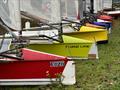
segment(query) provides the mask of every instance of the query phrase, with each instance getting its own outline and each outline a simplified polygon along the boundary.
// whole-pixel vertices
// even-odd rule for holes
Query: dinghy
[[[112,17],[107,15],[101,15],[97,18],[107,21],[112,21]]]
[[[17,23],[13,23],[11,24],[15,26],[14,27],[9,27],[16,30],[18,30],[17,35],[16,32],[12,32],[18,37],[19,37],[19,35],[25,39],[31,40],[32,39],[37,40],[41,39],[42,36],[42,41],[48,41],[46,42],[50,44],[45,45],[47,50],[45,51],[48,52],[55,52],[54,54],[61,53],[62,53],[63,56],[67,56],[72,57],[74,56],[80,58],[88,58],[88,55],[92,45],[94,45],[94,42],[89,41],[85,40],[82,40],[74,39],[78,42],[75,42],[78,46],[79,47],[80,45],[80,49],[76,49],[73,44],[74,44],[74,42],[69,40],[73,37],[69,37],[65,36],[61,36],[62,31],[61,26],[61,19],[60,4],[60,0],[50,0],[52,1],[46,0],[47,1],[41,0],[42,1],[34,0],[35,1],[29,0],[25,0],[27,1],[21,0],[16,0],[18,1],[12,0],[14,1],[8,1],[8,3],[3,3],[5,2],[1,1],[3,5],[7,5],[7,9],[10,10],[11,10],[12,6],[8,5],[8,4],[12,3],[13,5],[17,3],[18,5],[13,6],[15,7],[13,11],[8,14],[8,19],[12,21],[10,22],[14,22],[17,21]],[[32,20],[30,19],[37,21],[39,25],[40,24],[42,23],[43,27],[42,28],[46,27],[47,26],[52,29],[49,30],[44,30],[40,31],[40,28],[39,30],[40,32],[35,33],[34,30],[33,30],[29,32],[28,30],[24,31],[22,31],[21,24],[21,16],[26,19],[26,18]],[[63,46],[65,49],[65,46],[69,49],[72,54],[68,53],[66,54],[63,49]],[[53,50],[47,49],[50,46],[48,45],[52,46],[52,45],[59,49],[57,53],[56,51],[57,49],[51,49]],[[43,49],[45,49],[44,45],[45,44],[40,41],[41,43],[37,44],[39,46],[38,49],[43,45]],[[6,24],[6,22],[9,23],[8,21],[4,22],[6,20],[3,14],[0,15],[3,16],[2,21]],[[53,43],[49,43],[49,40],[51,40],[59,42],[59,44]],[[73,51],[73,48],[70,48],[69,47],[69,46],[73,46],[75,49]],[[84,46],[88,46],[87,49],[84,49],[83,45]],[[1,6],[1,8],[2,10],[7,12],[6,10],[2,9],[3,6]],[[54,24],[58,26],[55,26],[51,25],[52,22]],[[69,41],[69,43],[67,42],[65,38],[67,37],[67,41],[68,39]],[[12,18],[16,16],[16,18],[12,19]],[[34,37],[30,35],[33,34],[34,36]],[[79,52],[82,50],[83,53]],[[81,47],[81,43],[83,43],[82,45]],[[7,25],[10,26],[8,23]],[[18,26],[19,27],[15,27],[16,26]],[[31,28],[30,26],[29,30]],[[53,30],[54,28],[55,30],[55,31]],[[51,32],[49,33],[48,31],[49,31]],[[32,44],[29,45],[32,46]],[[60,49],[61,52],[59,52]],[[57,54],[60,55],[62,55],[61,54]],[[27,7],[26,5],[27,2]],[[67,43],[67,46],[66,45],[66,43]],[[17,14],[16,12],[17,10]],[[51,33],[52,31],[52,35]],[[37,42],[39,42],[38,40]],[[82,48],[83,46],[83,50]],[[16,24],[18,25],[15,25]],[[34,48],[34,45],[33,46]]]
[[[105,29],[105,27],[92,24],[88,23],[86,23],[85,26],[90,27],[102,29]]]
[[[70,22],[68,23],[75,24],[76,27],[77,25],[77,29],[73,27],[75,26],[73,25],[72,27],[72,25],[70,26],[74,29],[72,31],[69,27],[67,30],[67,27],[63,27],[63,34],[65,35],[72,36],[83,39],[90,40],[94,42],[107,42],[108,40],[108,31],[107,33],[106,29],[93,28],[94,27],[100,27],[98,26],[94,26],[90,25],[86,26],[82,26],[82,23],[81,25],[80,20],[78,20],[77,16],[80,16],[78,15],[82,13],[79,13],[80,8],[79,5],[80,4],[75,4],[79,2],[78,1],[78,0],[72,2],[74,3],[71,3],[75,5],[71,6],[67,5],[70,4],[69,0],[64,0],[67,1],[63,3],[65,3],[63,8],[62,11],[62,13],[65,13],[63,14],[67,16],[65,17],[64,15],[63,17],[63,21]],[[68,13],[72,10],[77,11],[73,13]],[[67,17],[67,19],[66,18]]]
[[[108,41],[108,34],[107,36],[108,32],[108,31],[104,29],[99,29],[90,27],[82,26],[80,29],[80,31],[70,33],[68,32],[69,33],[64,33],[64,35],[72,36],[73,37],[80,38],[88,40],[99,43],[107,43]]]
[[[111,17],[116,17],[120,16],[120,10],[118,10],[114,11],[104,12],[105,13],[108,15],[113,16]]]
[[[109,25],[103,22],[94,22],[91,24],[102,26],[106,28],[107,29],[111,28],[109,26]]]
[[[50,30],[54,33],[55,33],[55,36],[51,36],[51,34],[50,33],[46,34],[45,32],[45,35],[50,37],[54,37],[55,40],[56,38],[61,40],[63,42],[58,42],[57,44],[53,42],[49,44],[47,44],[45,45],[44,43],[38,44],[39,48],[38,50],[50,53],[53,53],[59,55],[67,56],[75,58],[77,57],[78,59],[89,58],[88,55],[89,57],[89,53],[91,50],[91,46],[94,46],[95,43],[90,41],[86,40],[79,39],[79,40],[75,38],[66,36],[62,36],[62,32],[64,32],[64,27],[61,25],[64,25],[61,18],[62,18],[61,13],[62,15],[60,8],[61,10],[61,2],[59,1],[55,1],[53,2],[52,3],[51,7],[47,8],[48,11],[51,12],[51,13],[49,16],[47,15],[45,14],[44,18],[43,19],[50,21],[46,24],[49,26],[49,22],[51,24],[52,22],[54,26],[55,23],[58,23],[58,32]],[[33,12],[35,12],[34,9],[29,8],[24,5],[24,3],[20,2],[22,3],[21,6],[22,8],[21,9],[24,13],[25,11],[25,13],[21,15],[27,16],[36,19],[41,19],[38,17],[43,17],[42,14],[45,12],[43,11],[42,11],[43,13],[41,14],[35,15],[37,16],[33,15],[32,11]],[[82,45],[86,45],[84,44],[88,45],[88,43],[92,43],[91,44],[90,48],[89,45],[86,52],[86,48],[84,51],[84,47],[82,51],[85,53],[80,53],[81,49],[80,51],[81,47],[77,49],[73,48],[69,48],[70,52],[69,54],[67,49],[65,53],[63,47],[64,49],[67,43],[68,47],[71,46],[75,47],[74,46],[73,43]],[[34,4],[31,4],[33,2],[30,0],[28,1],[31,2],[29,5],[30,5],[30,7],[35,8],[37,7],[32,5]],[[50,46],[52,47],[52,45],[56,47],[56,49],[46,49],[47,48]],[[75,4],[78,4],[77,1],[74,1]],[[26,15],[26,13],[27,12],[30,15]],[[74,43],[74,38],[77,41],[75,42]],[[73,41],[71,40],[70,42],[70,39],[73,39]],[[96,55],[97,57],[97,53],[96,51]],[[30,46],[33,45],[32,43]],[[49,17],[51,15],[51,18]],[[55,26],[53,28],[55,29],[57,28],[54,28]],[[36,16],[34,17],[31,16]],[[56,6],[57,4],[57,8]],[[40,13],[40,11],[38,12]],[[57,34],[57,38],[56,36]],[[97,58],[96,56],[95,58]],[[56,5],[55,3],[56,2]],[[57,12],[59,13],[56,13]],[[46,48],[45,47],[46,45]],[[47,13],[48,14],[48,12]]]
[[[95,58],[94,56],[94,60],[96,57],[96,59],[98,58],[96,50],[94,53],[91,53],[90,52],[93,48],[91,47],[95,45],[93,43],[92,41],[84,40],[79,38],[79,39],[77,38],[64,35],[63,36],[63,41],[64,43],[53,42],[52,44],[43,44],[45,43],[41,44],[40,43],[38,44],[30,44],[28,47],[32,49],[41,51],[54,54],[64,56],[66,56],[73,59],[86,59],[91,58],[91,56],[90,58],[91,54],[94,54]]]
[[[112,28],[112,21],[107,21],[99,19],[97,19],[97,22],[104,23],[102,24],[107,24],[107,27],[106,28],[109,32],[110,35]]]
[[[61,83],[65,85],[71,85],[75,84],[76,81],[75,76],[75,68],[74,61],[68,59],[68,58],[61,56],[51,54],[37,51],[24,48],[22,48],[21,51],[22,55],[20,59],[14,58],[14,60],[11,56],[11,58],[7,58],[5,57],[0,59],[0,61],[5,61],[0,63],[0,72],[1,70],[0,77],[0,86],[16,85],[45,85],[57,83]]]

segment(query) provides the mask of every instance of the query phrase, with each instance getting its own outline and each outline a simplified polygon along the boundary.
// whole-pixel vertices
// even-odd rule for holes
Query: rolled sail
[[[79,0],[61,0],[62,16],[64,18],[69,18],[74,19],[78,18],[79,14],[79,10],[78,3]]]
[[[21,19],[19,7],[19,0],[0,0],[0,17],[5,24],[9,27],[15,30],[21,30]]]
[[[112,8],[112,0],[93,0],[94,2],[94,13],[98,13],[96,12],[100,11],[104,9],[107,9]],[[89,11],[88,7],[91,7],[91,0],[86,0],[86,10]]]
[[[112,0],[105,0],[102,2],[104,2],[103,6],[104,4],[104,9],[109,8],[107,9],[112,8]]]
[[[38,18],[38,19],[42,19],[43,21],[43,19],[49,22],[56,23],[57,23],[61,22],[61,18],[60,5],[60,0],[20,0],[20,4],[21,10],[22,11]]]

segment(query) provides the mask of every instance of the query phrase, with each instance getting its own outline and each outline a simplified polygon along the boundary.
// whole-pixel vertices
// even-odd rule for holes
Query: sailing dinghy
[[[58,1],[55,0],[51,1],[42,1],[44,5],[45,6],[43,6],[39,4],[39,8],[38,10],[38,3],[42,3],[37,1],[35,6],[32,0],[25,1],[29,3],[29,7],[26,7],[25,2],[24,4],[24,0],[23,1],[21,5],[21,11],[29,13],[28,14],[27,16],[26,13],[23,13],[23,15],[28,17],[31,16],[31,18],[42,20],[40,18],[41,16],[43,20],[45,20],[49,21],[48,24],[53,23],[54,26],[55,22],[56,24],[57,22],[60,27],[59,26],[59,30],[58,32],[56,31],[51,31],[54,33],[59,36],[55,37],[56,36],[51,36],[55,38],[53,39],[59,38],[57,39],[62,39],[62,43],[54,43],[54,39],[51,43],[53,44],[48,44],[49,42],[46,44],[42,43],[37,45],[39,49],[38,50],[59,55],[67,56],[75,58],[77,57],[78,59],[83,58],[89,58],[88,56],[92,49],[91,47],[94,46],[94,42],[86,41],[88,40],[83,40],[79,39],[79,40],[75,38],[66,36],[64,35],[62,35],[62,33],[64,29],[62,25],[61,14],[62,14],[61,9],[61,2],[60,0]],[[70,49],[65,51],[65,49],[68,45],[68,47],[71,46],[75,48],[68,48]],[[88,45],[87,50],[83,48],[83,50],[81,47],[86,46],[87,45]],[[30,44],[30,49],[32,46],[33,50],[34,44]],[[77,46],[77,45],[79,46],[80,45],[80,48],[76,48],[73,46]],[[51,47],[53,47],[54,45],[55,49],[51,49]],[[96,54],[94,55],[98,56],[96,50],[95,52]],[[45,36],[49,36],[51,35],[50,33]],[[33,14],[36,12],[37,13],[36,16]],[[44,14],[46,15],[42,16],[44,12]],[[43,7],[40,8],[40,6],[41,6]],[[43,8],[43,10],[40,10],[41,9]],[[44,10],[45,8],[46,12]],[[73,41],[76,40],[76,42]],[[36,9],[37,11],[35,11]],[[38,11],[39,9],[40,11]],[[34,15],[35,17],[33,17]],[[96,56],[95,58],[97,58]],[[81,45],[82,43],[82,46]],[[83,52],[85,53],[82,53]]]
[[[20,59],[14,58],[14,60],[11,56],[11,58],[4,57],[6,58],[1,58],[0,61],[4,60],[3,64],[1,61],[0,66],[0,72],[1,70],[0,77],[0,86],[11,85],[46,85],[56,83],[61,83],[65,85],[71,85],[75,84],[76,81],[75,76],[75,68],[74,61],[69,61],[69,59],[65,57],[51,54],[37,51],[28,49],[26,48],[22,48],[21,51],[22,55]],[[8,61],[5,61],[6,60]]]
[[[61,16],[60,7],[60,0],[50,0],[52,1],[47,0],[43,1],[44,0],[39,1],[37,0],[31,1],[33,0],[25,0],[27,1],[22,0],[18,1],[20,0],[15,1],[13,0],[13,2],[11,1],[7,1],[13,4],[16,3],[20,4],[15,6],[17,7],[19,6],[20,8],[15,9],[14,15],[13,12],[12,12],[8,18],[13,22],[17,21],[17,22],[13,29],[16,29],[16,30],[21,31],[21,24],[18,23],[21,23],[21,17],[27,19],[25,18],[32,20],[36,20],[41,26],[41,22],[43,26],[41,27],[43,28],[47,26],[51,29],[45,30],[41,30],[41,28],[40,27],[39,31],[34,31],[35,29],[30,30],[32,31],[28,31],[31,27],[28,29],[24,31],[22,31],[22,35],[21,33],[20,37],[21,35],[23,39],[29,39],[31,41],[36,41],[37,46],[39,47],[36,47],[40,50],[39,48],[41,48],[41,45],[45,45],[43,44],[47,43],[46,47],[44,47],[44,49],[50,47],[48,46],[56,45],[56,48],[62,52],[59,52],[64,54],[58,54],[58,52],[57,50],[57,53],[55,49],[50,50],[50,49],[45,50],[46,52],[50,52],[51,54],[51,51],[55,53],[53,54],[57,54],[60,55],[74,57],[75,55],[75,59],[77,56],[80,60],[81,57],[83,57],[87,59],[89,55],[88,55],[90,51],[91,53],[92,46],[96,45],[91,41],[78,39],[71,37],[65,36],[62,36]],[[69,41],[69,43],[67,41],[67,45],[69,44],[69,46],[73,46],[73,47],[80,44],[80,50],[76,48],[69,48],[69,50],[67,50],[67,52],[72,52],[72,54],[68,53],[66,55],[66,51],[64,51],[62,47],[64,46],[62,45],[66,46],[66,37]],[[20,33],[19,32],[13,32],[18,38],[19,36]],[[58,44],[49,42],[50,40],[59,42],[59,46]],[[75,44],[74,46],[74,41],[71,40],[69,40],[73,38],[74,39],[76,40]],[[84,49],[81,48],[85,46],[89,46]],[[95,55],[98,56],[96,51],[98,50],[95,50]],[[6,3],[2,2],[4,5],[8,4],[10,3]],[[14,17],[15,14],[16,16],[16,18],[12,19],[10,19]],[[11,7],[8,7],[8,9],[9,11]],[[4,23],[4,18],[2,18]],[[15,26],[18,26],[17,29],[16,28]],[[41,41],[41,36],[42,38],[42,42]],[[41,42],[42,43],[38,43],[40,44],[37,43],[39,42]],[[11,24],[14,25],[14,23]],[[7,24],[8,26],[10,25],[8,24]],[[47,41],[44,43],[43,43],[45,41]],[[29,45],[32,46],[32,44]],[[27,2],[27,7],[26,5]],[[82,47],[81,45],[82,42]],[[16,12],[17,10],[17,14]],[[55,27],[54,25],[55,23]],[[10,28],[12,28],[11,26]],[[19,33],[17,34],[15,33]],[[41,50],[43,50],[42,48]],[[57,12],[59,13],[56,13]],[[78,53],[75,53],[76,52]],[[82,53],[83,52],[85,53]]]
[[[22,30],[21,27],[21,20],[20,5],[20,1],[22,0],[1,0],[0,3],[0,12],[1,10],[0,16],[1,20],[0,25],[2,28],[2,29],[7,31],[10,35],[10,37],[6,36],[8,34],[3,35],[4,33],[1,36],[1,42],[0,57],[1,55],[0,62],[0,72],[1,70],[0,77],[0,85],[43,85],[51,84],[57,81],[58,82],[59,82],[66,85],[70,85],[75,84],[76,80],[75,79],[75,68],[74,61],[69,61],[68,58],[61,56],[51,54],[42,52],[40,52],[24,48],[23,39],[20,31]],[[12,32],[15,31],[15,29],[18,34],[17,36],[15,32]],[[66,71],[70,71],[71,72],[66,72]],[[56,1],[56,0],[53,1],[57,2]],[[11,48],[14,47],[16,48]]]
[[[80,7],[79,4],[79,0],[72,1],[72,3],[68,0],[66,0],[62,3],[63,5],[62,10],[63,20],[64,22],[68,22],[72,24],[77,24],[76,27],[78,24],[78,27],[77,31],[73,29],[73,30],[70,29],[72,31],[69,31],[70,26],[69,28],[69,26],[68,24],[69,29],[68,27],[68,30],[66,26],[64,30],[64,26],[63,29],[63,34],[66,35],[67,35],[83,39],[89,40],[95,42],[104,42],[108,41],[108,31],[107,33],[106,29],[93,28],[93,25],[92,27],[88,26],[82,26],[80,22],[79,24],[80,21],[80,19],[78,23],[78,19],[77,17],[82,13],[79,13],[80,8],[84,8],[82,7]],[[75,5],[72,5],[70,4],[74,4]],[[79,26],[80,26],[82,27],[79,28]]]

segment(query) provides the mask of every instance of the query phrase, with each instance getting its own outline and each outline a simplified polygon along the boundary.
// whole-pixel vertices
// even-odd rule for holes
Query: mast
[[[83,16],[85,16],[85,12],[87,11],[86,8],[87,7],[86,4],[86,0],[82,0],[83,6]]]
[[[93,15],[94,11],[94,0],[90,0],[91,4],[90,14],[91,12]]]
[[[58,34],[60,42],[63,42],[62,35],[63,31],[62,24],[62,17],[61,4],[61,0],[51,0],[51,9],[52,13],[51,11],[52,15],[51,21],[55,23],[59,23],[60,29],[59,27]]]
[[[19,29],[18,27],[19,31],[19,37],[23,36],[22,35],[22,28],[21,19],[20,6],[20,0],[14,0],[16,1],[16,5],[18,8],[16,10],[17,16],[18,20],[17,18],[18,21],[17,21],[19,24]]]
[[[84,6],[83,0],[78,0],[78,11],[80,18],[83,18],[83,13],[85,10],[83,9],[87,6]]]
[[[79,20],[80,20],[80,15],[79,4],[79,0],[75,0],[75,4],[76,14],[76,19]]]
[[[21,19],[20,6],[20,0],[14,0],[16,9],[15,13],[16,19],[17,17],[16,21],[18,25],[18,29],[20,32],[22,28],[21,27]]]

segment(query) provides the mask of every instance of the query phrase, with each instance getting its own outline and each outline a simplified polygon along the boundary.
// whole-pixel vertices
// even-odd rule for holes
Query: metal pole
[[[91,12],[93,15],[94,11],[94,0],[90,0],[91,4],[90,14]]]
[[[83,0],[78,0],[78,12],[79,14],[77,15],[81,17],[79,17],[80,19],[83,18],[83,13],[85,10],[84,9]]]

